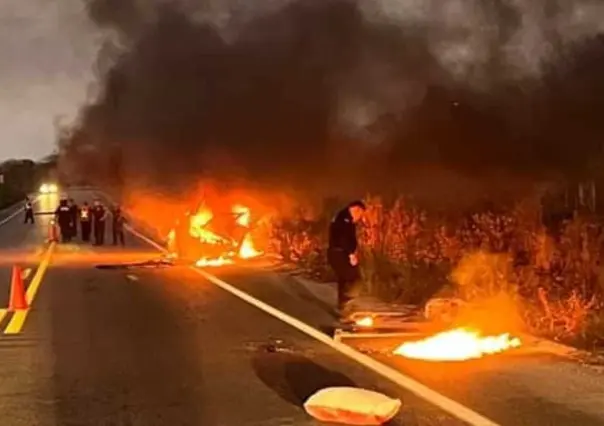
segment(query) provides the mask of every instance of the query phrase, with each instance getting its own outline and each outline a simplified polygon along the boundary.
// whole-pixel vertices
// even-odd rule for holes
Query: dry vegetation
[[[543,225],[539,203],[525,202],[504,212],[475,214],[456,219],[437,217],[407,205],[403,199],[387,204],[378,198],[367,198],[368,212],[366,223],[360,228],[360,237],[363,245],[362,260],[365,291],[380,298],[418,304],[437,294],[457,295],[467,300],[485,300],[503,294],[513,301],[526,326],[536,333],[580,345],[595,345],[604,342],[604,317],[601,313],[602,289],[600,261],[604,234],[602,225],[586,218],[576,217],[563,223],[555,232]],[[316,279],[331,280],[331,273],[325,261],[326,233],[333,210],[311,220],[300,215],[275,222],[273,228],[273,248],[287,261],[296,263]]]

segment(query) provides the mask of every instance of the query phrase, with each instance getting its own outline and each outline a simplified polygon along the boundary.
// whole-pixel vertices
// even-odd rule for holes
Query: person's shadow
[[[252,366],[258,378],[267,386],[274,391],[284,400],[297,406],[302,406],[309,397],[319,390],[330,387],[356,387],[355,383],[348,377],[338,372],[330,370],[315,363],[302,355],[284,352],[271,352],[261,349],[256,352],[252,359]]]

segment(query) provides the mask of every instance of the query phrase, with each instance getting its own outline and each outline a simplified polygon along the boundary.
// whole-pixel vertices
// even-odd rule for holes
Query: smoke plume
[[[184,188],[202,176],[269,185],[335,190],[420,188],[427,177],[435,194],[445,181],[449,192],[469,187],[467,182],[515,182],[524,179],[536,180],[556,174],[572,176],[584,173],[598,156],[604,124],[598,113],[604,109],[604,44],[600,35],[604,28],[604,5],[597,1],[527,0],[262,0],[244,2],[237,0],[88,0],[87,9],[91,19],[108,34],[98,59],[99,86],[97,95],[84,109],[63,149],[66,164],[79,165],[87,174],[104,180],[120,175],[128,182],[155,187]]]

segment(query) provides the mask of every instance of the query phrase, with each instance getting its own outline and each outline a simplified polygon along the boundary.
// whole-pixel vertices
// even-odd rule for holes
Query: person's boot
[[[339,318],[340,322],[345,323],[350,322],[353,320],[351,318],[354,312],[354,307],[353,302],[354,301],[350,300],[341,304],[340,305],[338,309]]]

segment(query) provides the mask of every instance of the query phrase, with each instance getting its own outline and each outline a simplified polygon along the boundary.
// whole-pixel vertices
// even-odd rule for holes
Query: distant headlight
[[[57,193],[58,191],[58,186],[55,184],[45,183],[43,184],[42,184],[39,190],[40,193],[44,194]]]

